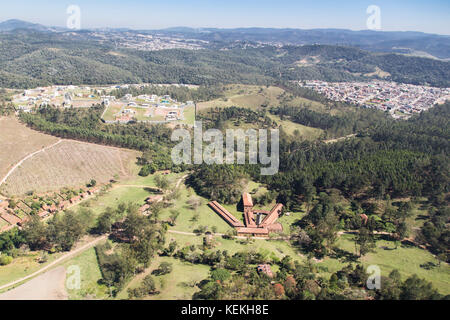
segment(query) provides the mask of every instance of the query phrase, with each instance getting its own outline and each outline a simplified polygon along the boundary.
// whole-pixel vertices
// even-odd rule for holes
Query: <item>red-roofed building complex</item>
[[[242,201],[244,209],[244,216],[245,226],[237,219],[216,201],[213,201],[207,204],[229,224],[236,229],[238,235],[243,236],[243,235],[260,236],[264,237],[269,235],[269,232],[281,232],[283,229],[281,223],[275,223],[282,211],[283,205],[278,203],[273,207],[271,211],[254,210],[251,195],[248,193],[243,193],[242,197]],[[263,219],[262,216],[266,216]]]

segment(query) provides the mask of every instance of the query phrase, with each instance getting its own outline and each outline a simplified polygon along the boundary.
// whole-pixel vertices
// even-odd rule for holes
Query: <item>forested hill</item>
[[[379,77],[400,82],[446,87],[450,87],[450,62],[393,54],[372,53],[355,48],[323,45],[287,46],[280,48],[269,46],[254,48],[238,48],[227,50],[215,50],[211,49],[193,50],[175,49],[156,51],[140,51],[132,49],[120,49],[107,42],[102,43],[84,38],[79,38],[66,33],[48,33],[26,30],[17,30],[13,32],[0,34],[0,87],[17,88],[33,87],[54,84],[105,84],[146,82],[151,83],[179,83],[208,85],[222,83],[268,84],[288,80],[314,79],[332,81],[364,80]]]
[[[357,31],[338,29],[314,29],[310,30],[294,29],[260,28],[247,28],[227,29],[207,28],[203,29],[181,28],[171,28],[152,32],[171,36],[182,37],[188,39],[198,39],[215,42],[233,43],[237,41],[241,41],[259,43],[274,43],[286,45],[305,45],[312,44],[335,45],[341,45],[358,47],[367,50],[377,52],[418,53],[427,54],[442,59],[446,59],[450,58],[450,37],[444,35],[428,34],[420,32],[389,32],[366,30]]]

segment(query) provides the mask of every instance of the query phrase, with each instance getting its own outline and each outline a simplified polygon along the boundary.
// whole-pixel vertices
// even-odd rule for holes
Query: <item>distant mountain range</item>
[[[226,44],[238,42],[248,42],[278,45],[300,45],[317,44],[351,46],[375,52],[390,52],[441,59],[450,59],[450,36],[423,33],[419,32],[389,32],[365,30],[361,31],[354,31],[342,29],[313,29],[309,30],[297,29],[251,28],[222,29],[214,28],[201,28],[176,27],[160,30],[135,30],[124,28],[107,28],[89,29],[93,31],[106,33],[111,32],[120,32],[152,34],[156,34],[188,39],[202,40],[218,44]],[[59,32],[74,31],[65,28],[57,27],[51,27],[19,20],[10,20],[0,23],[0,32],[9,32],[19,29],[33,30],[43,32]],[[82,30],[77,32],[86,32]]]
[[[397,82],[445,87],[450,87],[450,61],[408,56],[387,50],[387,54],[360,49],[369,45],[375,51],[382,51],[380,43],[390,43],[397,46],[413,48],[412,44],[419,45],[422,34],[422,43],[431,43],[438,36],[435,46],[413,49],[425,55],[440,48],[448,55],[448,37],[415,33],[379,33],[368,31],[328,30],[252,29],[199,29],[177,28],[162,30],[133,30],[101,29],[76,31],[50,27],[14,20],[0,24],[0,56],[0,87],[13,88],[26,88],[56,84],[86,84],[149,83],[180,83],[206,85],[215,85],[229,83],[262,84],[266,85],[288,81],[309,80],[340,81],[364,81],[374,79],[392,80]],[[319,44],[333,41],[341,44]],[[401,38],[403,34],[410,38]]]
[[[12,19],[0,23],[0,32],[8,32],[13,31],[19,29],[23,29],[39,31],[46,32],[56,32],[67,31],[67,29],[66,28],[56,27],[48,27],[40,24],[32,23],[16,19]]]
[[[178,27],[158,31],[168,34],[183,36],[190,38],[209,41],[224,42],[246,41],[268,43],[284,45],[290,44],[295,45],[321,44],[347,46],[352,46],[367,50],[378,52],[393,52],[433,58],[446,59],[450,59],[450,36],[430,34],[419,32],[389,32],[365,30],[361,31],[356,31],[341,29],[313,29],[309,30],[293,29],[253,28],[223,29],[207,28],[195,29],[183,27]]]

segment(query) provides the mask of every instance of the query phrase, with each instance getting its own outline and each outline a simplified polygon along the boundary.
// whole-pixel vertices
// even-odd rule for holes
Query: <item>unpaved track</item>
[[[67,300],[68,296],[65,287],[66,270],[62,265],[45,273],[14,289],[0,295],[0,300]]]
[[[28,155],[21,160],[15,165],[11,168],[4,178],[0,181],[0,186],[5,183],[9,176],[19,167],[23,164],[23,162],[29,159],[35,155],[40,153],[53,147],[61,143],[64,140],[59,140],[59,141],[39,150],[32,153]]]
[[[49,269],[65,260],[74,256],[94,246],[101,241],[107,239],[108,235],[104,235],[99,237],[98,237],[80,247],[65,254],[59,258],[52,262],[46,266],[31,274],[4,285],[0,286],[0,290],[2,290],[34,277],[39,274]]]

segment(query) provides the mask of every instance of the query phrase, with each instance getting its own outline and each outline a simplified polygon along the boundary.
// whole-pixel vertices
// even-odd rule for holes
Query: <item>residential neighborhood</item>
[[[324,95],[331,100],[350,103],[368,108],[374,108],[388,112],[395,118],[407,118],[414,114],[420,113],[427,110],[436,104],[444,103],[450,96],[450,88],[439,88],[383,81],[359,82],[329,82],[314,80],[313,81],[299,82],[300,86],[311,89]]]
[[[158,96],[154,94],[148,95],[141,95],[134,97],[129,93],[120,98],[110,94],[114,90],[131,88],[140,89],[150,86],[149,84],[125,84],[120,85],[96,87],[82,86],[60,86],[40,87],[33,89],[25,90],[21,93],[14,96],[13,101],[17,111],[21,111],[27,113],[39,107],[52,106],[63,108],[88,108],[98,104],[102,104],[106,107],[102,117],[105,123],[120,123],[124,124],[132,122],[156,122],[160,123],[186,120],[185,112],[189,113],[188,118],[193,121],[194,110],[195,106],[193,101],[180,102],[168,95]]]

